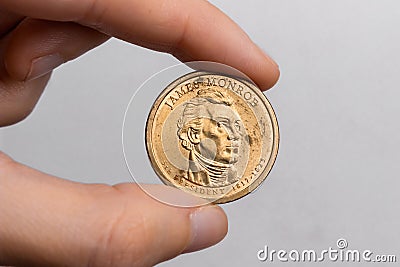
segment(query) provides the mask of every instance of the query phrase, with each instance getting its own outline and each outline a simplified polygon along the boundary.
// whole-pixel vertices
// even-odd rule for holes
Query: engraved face
[[[219,92],[215,91],[199,92],[199,96],[187,102],[178,126],[178,136],[182,141],[182,146],[190,151],[195,150],[200,154],[210,160],[228,164],[237,162],[238,158],[239,147],[241,143],[241,137],[243,133],[241,132],[242,124],[239,117],[232,107],[232,101]],[[204,93],[204,97],[200,96]]]
[[[202,127],[199,133],[199,146],[195,146],[198,152],[209,159],[224,163],[236,163],[238,159],[239,147],[241,144],[241,122],[237,115],[231,108],[223,104],[214,104],[210,103],[204,107],[210,118],[201,118],[203,127]]]
[[[220,92],[213,90],[207,90],[203,91],[199,91],[198,96],[190,100],[186,103],[180,120],[178,123],[178,136],[181,141],[181,145],[189,152],[189,162],[188,179],[194,182],[202,185],[217,186],[223,186],[231,183],[237,180],[236,171],[234,165],[238,162],[240,145],[243,134],[241,131],[242,124],[240,119],[232,105],[232,100],[226,97]]]

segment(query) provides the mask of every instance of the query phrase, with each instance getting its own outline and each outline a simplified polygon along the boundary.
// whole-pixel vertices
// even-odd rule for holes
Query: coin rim
[[[257,190],[266,179],[271,171],[276,161],[278,155],[280,139],[279,126],[276,114],[271,104],[267,98],[257,86],[252,82],[243,78],[218,72],[198,71],[193,71],[178,78],[169,84],[157,97],[153,104],[147,119],[145,130],[146,131],[145,138],[147,155],[156,174],[164,184],[169,185],[182,190],[170,181],[163,173],[152,152],[153,144],[148,140],[152,140],[152,130],[156,112],[157,112],[161,103],[168,94],[179,84],[185,81],[193,78],[197,76],[210,75],[216,75],[235,79],[243,83],[252,89],[253,92],[261,99],[269,114],[271,120],[273,135],[273,144],[270,157],[263,170],[253,182],[244,189],[237,192],[228,197],[222,197],[212,201],[210,203],[222,204],[234,201],[246,196]],[[208,198],[202,198],[206,200],[211,200]]]

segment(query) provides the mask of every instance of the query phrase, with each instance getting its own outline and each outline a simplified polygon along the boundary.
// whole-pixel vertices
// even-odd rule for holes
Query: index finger
[[[241,71],[247,75],[263,89],[268,89],[276,83],[279,77],[279,69],[276,63],[251,41],[244,31],[227,16],[208,2],[201,0],[183,1],[173,0],[43,0],[1,0],[0,8],[29,17],[60,21],[73,21],[96,29],[107,34],[144,47],[172,54],[182,61],[191,61],[196,60],[213,61],[229,65]]]

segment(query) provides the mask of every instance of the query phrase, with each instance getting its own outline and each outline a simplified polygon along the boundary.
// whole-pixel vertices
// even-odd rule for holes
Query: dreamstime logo
[[[336,243],[338,248],[340,249],[344,249],[348,247],[348,244],[346,239],[342,238],[338,239]]]
[[[339,262],[337,261],[346,262],[380,262],[393,263],[397,261],[396,255],[381,255],[375,254],[370,250],[352,250],[348,249],[348,244],[347,239],[341,238],[336,241],[336,248],[338,249],[330,247],[320,251],[312,250],[275,250],[271,249],[267,246],[257,252],[257,259],[263,262],[267,261],[271,262],[276,261],[286,262],[290,261],[295,262],[321,262],[326,261]]]

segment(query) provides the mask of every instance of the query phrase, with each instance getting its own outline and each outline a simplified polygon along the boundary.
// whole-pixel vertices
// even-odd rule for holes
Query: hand
[[[190,252],[210,246],[218,242],[225,236],[227,229],[226,216],[219,207],[210,205],[199,208],[179,208],[162,204],[149,197],[135,184],[121,184],[113,186],[94,184],[90,185],[71,182],[39,172],[14,161],[4,154],[0,154],[0,264],[39,266],[148,266],[174,257],[183,252]],[[49,79],[52,70],[58,66],[81,55],[102,43],[112,36],[149,48],[170,53],[182,61],[203,60],[220,62],[238,69],[248,75],[263,89],[268,89],[275,84],[279,76],[278,66],[256,46],[241,29],[220,11],[205,1],[143,0],[1,0],[0,8],[0,125],[11,125],[25,118],[33,109]],[[147,186],[149,191],[178,199],[184,205],[197,204],[201,201],[172,188],[161,186]]]

